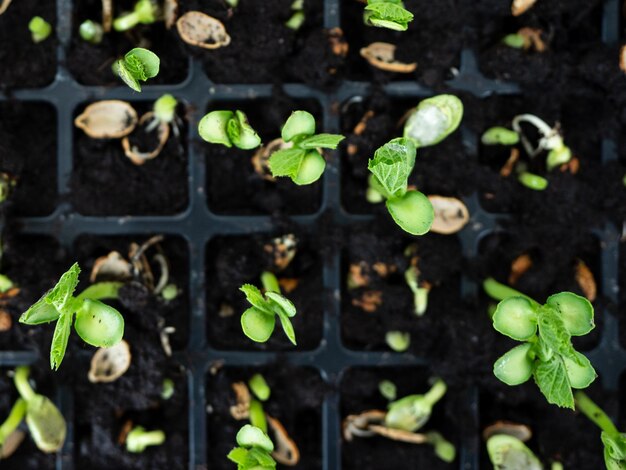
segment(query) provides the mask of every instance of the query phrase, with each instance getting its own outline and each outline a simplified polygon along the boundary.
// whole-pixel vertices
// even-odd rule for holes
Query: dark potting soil
[[[305,214],[314,213],[321,206],[322,180],[310,185],[298,186],[288,178],[277,178],[275,182],[266,180],[255,172],[251,160],[256,150],[246,151],[203,142],[202,147],[206,156],[207,174],[207,197],[210,210],[216,213],[241,215],[256,214],[273,214],[279,212],[289,214]],[[320,104],[312,100],[296,101],[277,89],[272,99],[263,99],[256,102],[215,103],[211,105],[207,112],[220,109],[239,109],[246,113],[250,124],[257,132],[265,145],[279,137],[281,128],[294,110],[305,110],[310,112],[316,117],[318,134],[323,132]],[[327,159],[332,151],[325,151]]]
[[[124,335],[131,347],[132,362],[128,371],[115,382],[108,384],[92,384],[86,379],[89,366],[89,357],[80,360],[81,374],[74,373],[75,401],[74,405],[76,445],[75,449],[76,467],[103,470],[114,468],[134,469],[171,469],[182,470],[188,467],[188,399],[187,376],[181,366],[165,358],[157,339],[148,339],[145,331],[135,329],[131,326]],[[164,445],[150,447],[141,453],[129,453],[119,439],[120,433],[130,419],[133,426],[141,426],[149,431],[159,429],[167,435]],[[164,378],[170,378],[176,387],[173,395],[168,401],[160,398]]]
[[[80,83],[87,85],[124,86],[122,81],[112,72],[111,67],[114,61],[122,57],[133,48],[138,47],[147,48],[159,56],[161,61],[159,74],[148,81],[146,85],[180,83],[188,76],[188,59],[183,49],[178,46],[176,29],[167,30],[162,21],[149,25],[139,25],[127,32],[117,32],[113,29],[104,35],[103,41],[97,45],[86,42],[80,36],[78,31],[81,23],[88,19],[98,22],[102,22],[102,5],[100,0],[84,0],[77,3],[74,10],[73,33],[67,61],[68,68]],[[123,12],[132,11],[136,0],[121,0],[114,3],[114,18],[120,17]]]
[[[397,386],[397,399],[414,394],[423,394],[430,388],[429,380],[437,375],[424,368],[384,367],[386,368],[352,368],[344,373],[340,385],[341,398],[340,407],[340,415],[343,421],[348,415],[375,409],[387,410],[388,401],[379,393],[379,383],[383,380],[389,380]],[[375,469],[397,469],[422,468],[432,470],[458,468],[458,462],[449,464],[439,459],[435,454],[432,446],[403,443],[380,437],[362,438],[356,437],[351,441],[342,440],[342,468],[346,470]],[[460,406],[461,396],[457,391],[449,389],[446,394],[433,408],[431,417],[422,429],[426,431],[438,431],[458,449],[461,430],[469,427],[470,411],[466,407]]]
[[[188,272],[189,257],[186,245],[182,239],[166,236],[163,241],[147,250],[146,254],[151,266],[156,284],[161,274],[158,265],[153,259],[154,254],[161,253],[168,259],[169,283],[175,284],[179,290],[179,294],[174,300],[166,301],[159,295],[153,294],[139,282],[134,281],[121,288],[119,302],[122,306],[126,324],[131,324],[150,335],[155,344],[159,344],[160,321],[165,326],[172,326],[177,330],[169,336],[173,350],[183,350],[187,344],[189,327]],[[108,255],[112,251],[117,251],[127,260],[129,245],[133,242],[142,245],[150,237],[144,236],[104,237],[86,235],[78,238],[74,246],[74,258],[80,265],[84,273],[82,277],[85,282],[79,285],[79,291],[88,286],[87,280],[97,258]]]
[[[3,46],[0,50],[0,91],[7,91],[14,87],[27,88],[42,87],[49,84],[54,80],[56,73],[56,49],[57,41],[55,33],[56,19],[56,2],[52,0],[42,2],[37,0],[14,1],[0,18],[0,42]],[[35,16],[40,16],[52,26],[52,33],[47,39],[37,44],[33,42],[28,26],[30,21]]]
[[[8,101],[0,103],[0,172],[10,173],[17,181],[7,205],[12,214],[19,216],[46,216],[54,210],[57,200],[56,154],[57,150],[56,115],[54,108],[44,103],[28,103]],[[36,138],[32,138],[35,131]]]
[[[236,9],[229,8],[222,0],[180,0],[180,15],[188,11],[202,11],[222,21],[231,39],[231,43],[227,46],[212,50],[191,46],[186,46],[190,53],[199,57],[204,63],[206,73],[211,80],[217,83],[266,83],[303,82],[316,87],[328,87],[336,82],[344,60],[332,52],[330,35],[323,27],[323,9],[320,2],[304,2],[305,21],[300,29],[296,32],[286,27],[285,22],[291,17],[293,0],[268,0],[260,2],[240,2]]]
[[[322,446],[321,439],[322,431],[321,406],[328,388],[317,371],[307,368],[298,368],[287,365],[282,360],[262,368],[232,368],[228,367],[220,369],[208,377],[206,393],[207,405],[207,432],[210,445],[208,459],[209,469],[230,470],[234,465],[225,457],[236,445],[235,437],[238,430],[249,421],[237,421],[230,414],[230,407],[236,404],[236,398],[231,385],[236,382],[247,382],[256,373],[261,373],[266,380],[271,390],[270,398],[263,405],[264,410],[271,416],[279,420],[300,451],[300,463],[292,468],[296,470],[316,470],[322,468]]]
[[[481,432],[486,427],[501,420],[524,424],[530,427],[533,436],[526,444],[546,465],[554,461],[561,462],[565,468],[574,468],[578,470],[594,470],[605,468],[603,457],[603,447],[600,437],[601,430],[586,417],[580,413],[548,404],[532,380],[520,386],[507,388],[496,392],[483,390],[480,397],[481,406],[480,427]],[[617,394],[606,391],[600,385],[600,378],[584,391],[610,415],[617,416]],[[485,442],[481,441],[481,468],[490,468]]]
[[[24,440],[19,447],[11,457],[2,461],[2,469],[11,470],[33,469],[42,470],[51,470],[55,468],[55,455],[44,453],[37,448],[28,431],[26,426],[23,422],[20,428],[25,431],[26,435]],[[1,368],[0,371],[0,415],[4,420],[19,397],[14,384],[13,377],[8,375],[12,369]],[[35,382],[34,388],[35,392],[43,395],[55,401],[55,387],[49,376],[45,378],[41,377],[36,368],[31,368],[30,378]]]
[[[385,340],[385,334],[392,329],[411,333],[410,351],[420,356],[439,355],[442,349],[455,347],[442,339],[453,326],[454,313],[462,307],[460,297],[461,248],[457,237],[428,234],[420,238],[403,237],[394,222],[383,218],[378,218],[374,223],[352,227],[346,232],[345,239],[346,243],[342,268],[343,286],[341,323],[343,340],[347,346],[354,349],[377,350],[388,350]],[[417,248],[419,279],[433,285],[428,297],[428,310],[419,318],[414,312],[413,295],[405,281],[404,274],[409,267],[409,258],[404,256],[405,249],[415,242]],[[369,278],[368,286],[350,289],[346,285],[350,265],[362,263],[366,266],[361,272]],[[377,293],[381,300],[372,312],[364,310],[359,304],[370,293]],[[382,277],[375,268],[376,263],[384,263],[391,274]]]
[[[363,23],[364,2],[350,0],[341,3],[342,20],[341,24],[350,47],[347,62],[347,79],[383,82],[391,80],[416,80],[429,87],[440,87],[443,81],[453,77],[452,68],[459,65],[460,51],[463,44],[461,30],[463,23],[458,8],[454,1],[404,0],[405,8],[414,14],[414,20],[410,23],[407,31],[403,32],[392,31],[387,29],[367,26]],[[382,71],[371,66],[360,54],[360,49],[374,42],[387,42],[397,46],[395,56],[396,60],[406,63],[417,63],[416,71],[409,74],[398,74]]]
[[[30,349],[39,350],[43,356],[47,356],[49,349],[54,328],[52,324],[47,325],[29,326],[18,323],[19,316],[24,312],[46,292],[54,286],[62,273],[68,269],[71,263],[66,252],[55,239],[43,236],[18,235],[9,230],[3,234],[3,245],[4,251],[0,272],[9,277],[19,289],[19,294],[13,298],[5,299],[0,298],[0,310],[4,310],[11,315],[12,323],[11,330],[4,332],[0,332],[0,350],[21,350]]]
[[[71,178],[71,203],[78,212],[85,215],[154,215],[173,214],[184,210],[188,203],[188,158],[183,137],[177,137],[172,131],[167,142],[159,156],[138,166],[125,156],[120,139],[92,139],[76,127],[74,135],[74,167]],[[136,129],[131,138],[131,145],[137,145],[142,152],[156,147],[156,131],[149,134]],[[151,110],[152,103],[133,104],[139,116]],[[180,106],[177,111],[179,116],[183,116],[184,110]],[[180,130],[180,136],[185,136],[185,125]],[[77,109],[76,115],[80,114],[85,107]]]
[[[239,288],[246,282],[261,288],[260,274],[264,271],[270,271],[275,273],[278,280],[297,280],[297,285],[292,292],[286,292],[283,287],[283,294],[296,305],[297,315],[291,319],[295,330],[298,350],[312,349],[320,344],[322,332],[325,293],[322,286],[322,261],[319,255],[321,241],[316,233],[311,233],[291,224],[272,233],[247,237],[229,237],[217,238],[210,242],[207,251],[207,314],[208,318],[207,331],[210,345],[219,349],[266,350],[284,350],[293,348],[278,322],[271,338],[265,343],[256,343],[245,336],[241,328],[240,318],[244,311],[250,306]],[[274,238],[293,233],[298,241],[296,255],[288,266],[281,272],[275,265],[273,255],[265,250],[272,245]]]

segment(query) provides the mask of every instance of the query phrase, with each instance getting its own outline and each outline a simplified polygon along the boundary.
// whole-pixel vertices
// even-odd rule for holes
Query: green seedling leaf
[[[269,161],[269,167],[274,177],[286,176],[291,178],[292,180],[296,178],[306,154],[304,150],[297,148],[280,149],[271,155]]]
[[[310,136],[314,135],[316,128],[315,117],[309,112],[299,110],[301,111],[294,111],[287,120],[281,131],[281,137],[285,142],[289,142],[299,136]]]
[[[389,404],[389,408],[385,418],[385,425],[390,428],[399,429],[414,433],[426,424],[430,417],[434,406],[445,394],[447,389],[446,384],[439,378],[425,395],[412,395],[408,396]]]
[[[269,437],[260,429],[251,425],[244,425],[238,432],[236,438],[237,444],[242,447],[248,448],[253,447],[257,447],[268,452],[273,452],[274,448],[274,445]]]
[[[386,202],[387,209],[394,220],[403,230],[413,235],[423,235],[429,231],[432,225],[434,218],[434,210],[432,205],[427,197],[419,191],[408,191],[402,197],[389,199]]]
[[[210,143],[224,145],[230,148],[232,145],[227,129],[228,122],[234,117],[234,113],[232,111],[223,110],[219,111],[213,111],[205,115],[200,121],[198,127],[198,132],[202,139]]]
[[[416,149],[411,141],[403,138],[397,138],[392,140],[375,151],[374,158],[369,160],[368,164],[368,168],[375,177],[377,182],[380,186],[382,194],[388,198],[393,197],[402,197],[406,192],[408,184],[408,178],[415,164],[416,154]]]
[[[537,191],[543,191],[548,187],[549,183],[547,179],[538,175],[531,173],[527,172],[523,172],[518,175],[518,180],[521,184],[529,189]]]
[[[495,376],[500,380],[506,384],[512,386],[521,384],[527,381],[532,376],[533,370],[533,362],[529,356],[532,345],[527,343],[515,347],[503,355],[495,362],[493,371]]]
[[[28,310],[21,315],[19,322],[30,325],[36,325],[55,321],[59,318],[60,314],[52,304],[48,303],[45,296],[31,306]]]
[[[517,49],[522,49],[526,47],[527,40],[521,34],[513,33],[514,34],[509,34],[503,37],[502,41],[506,46]]]
[[[493,326],[497,331],[518,341],[526,341],[535,335],[537,331],[537,315],[533,306],[528,300],[522,297],[511,297],[500,302],[493,317]]]
[[[594,319],[594,310],[592,304],[584,297],[568,292],[564,292],[550,296],[547,300],[546,303],[554,308],[558,311],[569,334],[573,336],[581,336],[587,334],[595,328]]]
[[[406,332],[398,331],[388,331],[385,336],[385,340],[387,344],[393,351],[398,352],[405,352],[409,348],[410,344],[410,333]]]
[[[48,292],[45,296],[46,301],[55,307],[56,310],[62,313],[68,312],[73,306],[72,304],[73,294],[78,284],[78,278],[81,270],[76,262],[69,270],[62,275],[59,281],[52,290]]]
[[[549,403],[554,404],[560,407],[574,409],[574,402],[573,395],[566,368],[563,360],[560,356],[556,355],[549,360],[538,362],[535,367],[534,374],[535,381],[543,394]]]
[[[269,271],[264,271],[261,275],[261,281],[265,292],[272,292],[280,294],[280,286],[278,280],[275,275],[275,274]]]
[[[124,320],[121,314],[115,309],[97,300],[85,299],[81,307],[76,314],[75,328],[80,337],[87,343],[93,346],[107,348],[116,344],[122,339],[124,331]]]
[[[310,150],[305,154],[298,172],[295,178],[293,178],[293,182],[298,185],[306,185],[311,184],[318,180],[322,175],[326,166],[326,162],[322,155],[316,150]]]
[[[239,468],[247,468],[246,465],[250,465],[248,455],[248,450],[242,447],[238,447],[230,451],[227,458],[233,462],[238,464]]]
[[[570,148],[565,146],[556,149],[552,149],[548,154],[546,161],[547,170],[550,171],[557,167],[569,162],[572,157],[572,153]]]
[[[595,379],[597,375],[589,360],[582,354],[575,351],[576,361],[566,357],[563,357],[568,379],[572,388],[577,389],[583,389],[588,387]]]
[[[295,332],[292,324],[288,316],[281,310],[277,310],[277,314],[281,322],[282,327],[285,333],[293,345],[297,345],[296,340]]]
[[[119,76],[130,88],[136,91],[141,92],[140,80],[144,82],[158,75],[160,66],[160,60],[158,56],[152,52],[143,48],[134,48],[126,54],[124,58],[117,61],[113,64],[113,72]]]
[[[490,437],[487,441],[487,447],[489,458],[495,469],[513,469],[536,470],[543,470],[543,466],[541,462],[527,446],[519,439],[513,436],[502,434],[497,434]]]
[[[519,143],[520,138],[518,133],[512,130],[502,127],[493,127],[484,132],[481,138],[482,145],[503,145],[510,146],[515,145]]]
[[[39,16],[34,16],[30,21],[28,26],[31,33],[31,36],[34,43],[39,43],[43,41],[49,37],[52,32],[52,26],[45,20]]]
[[[249,284],[245,284],[240,287],[240,291],[244,293],[248,302],[256,308],[266,314],[271,315],[274,313],[269,302],[264,298],[262,293],[256,286]]]
[[[603,431],[601,434],[601,439],[604,446],[604,457],[607,470],[624,470],[626,467],[626,434],[613,434]]]
[[[275,315],[266,313],[260,310],[255,307],[251,307],[244,312],[241,318],[241,323],[244,334],[249,338],[256,342],[265,342],[269,339],[275,328]]]
[[[257,373],[249,380],[248,384],[250,389],[257,398],[262,401],[266,401],[270,398],[271,390],[265,379],[261,374]]]
[[[164,432],[160,430],[147,431],[141,426],[135,426],[128,434],[126,438],[126,451],[133,453],[143,453],[147,447],[162,445],[165,442],[166,436]]]
[[[296,314],[296,308],[292,302],[288,299],[282,295],[274,292],[267,292],[266,297],[276,305],[274,306],[281,310],[285,313],[287,317],[294,317]]]
[[[384,380],[379,383],[379,391],[383,397],[390,401],[396,400],[397,395],[397,389],[394,383],[388,380]]]
[[[412,140],[418,148],[437,144],[457,129],[461,121],[463,114],[463,104],[456,96],[443,94],[421,101],[415,110],[409,117],[404,127],[404,137]]]
[[[406,31],[409,23],[413,20],[414,16],[412,13],[405,9],[402,2],[394,1],[375,1],[369,0],[368,4],[365,8],[364,21],[366,25],[374,26],[399,31]]]
[[[540,337],[545,345],[550,349],[566,357],[576,359],[575,351],[571,343],[571,337],[565,326],[564,321],[556,310],[548,306],[543,308],[540,312],[538,324]]]
[[[71,330],[73,313],[66,314],[60,316],[56,324],[51,345],[50,358],[50,363],[51,369],[56,370],[60,367],[66,351]]]
[[[261,139],[253,128],[249,125],[247,117],[242,111],[237,110],[234,117],[227,122],[227,132],[230,139],[237,147],[243,150],[248,150],[256,148],[261,144]]]
[[[257,468],[261,470],[270,470],[276,468],[276,463],[268,452],[257,447],[254,447],[249,450],[249,455],[255,462],[258,466],[252,467],[253,470]]]
[[[120,32],[129,30],[140,24],[150,24],[155,22],[159,12],[157,3],[150,0],[138,0],[134,7],[133,11],[125,14],[117,18],[113,21],[113,26],[114,30]]]
[[[324,133],[309,137],[303,140],[299,143],[299,147],[305,149],[314,149],[321,148],[332,149],[336,149],[338,145],[345,137],[341,135],[329,134],[324,134]]]

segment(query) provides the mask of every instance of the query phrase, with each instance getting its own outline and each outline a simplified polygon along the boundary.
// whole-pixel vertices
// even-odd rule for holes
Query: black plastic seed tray
[[[317,368],[323,379],[332,385],[322,407],[322,460],[324,470],[341,469],[341,440],[338,383],[346,368],[357,366],[397,366],[426,365],[425,359],[411,355],[386,352],[359,352],[347,349],[342,343],[340,331],[341,290],[340,253],[323,262],[323,284],[330,300],[325,303],[323,337],[319,347],[313,351],[267,352],[226,351],[213,348],[206,338],[207,307],[205,300],[205,255],[207,244],[215,236],[260,233],[272,230],[272,222],[269,216],[218,216],[208,209],[205,195],[206,171],[203,154],[192,145],[188,145],[189,205],[182,213],[170,216],[148,217],[144,216],[98,217],[80,215],[66,202],[61,202],[51,216],[18,219],[19,233],[52,235],[68,248],[80,234],[113,235],[144,235],[159,234],[180,236],[188,243],[189,257],[190,336],[187,349],[174,355],[188,370],[189,470],[207,468],[208,454],[213,445],[207,438],[205,384],[209,368],[216,361],[223,361],[224,366],[259,366],[272,362],[278,355],[293,365]],[[16,90],[10,99],[47,103],[56,108],[58,124],[57,174],[58,192],[62,201],[69,190],[68,183],[73,164],[73,120],[77,107],[86,102],[104,99],[120,99],[132,102],[152,102],[166,91],[203,112],[212,102],[251,101],[271,96],[273,85],[218,85],[208,79],[199,62],[191,58],[188,78],[183,83],[171,86],[146,86],[140,95],[123,86],[112,88],[82,86],[74,80],[64,65],[72,29],[73,5],[72,0],[57,0],[58,69],[55,81],[44,89]],[[626,352],[618,342],[618,320],[608,311],[596,311],[605,318],[602,337],[597,347],[587,354],[598,371],[605,388],[615,391],[626,360]],[[336,106],[354,97],[367,96],[370,84],[347,81],[330,94],[299,84],[286,84],[283,90],[294,98],[317,100],[322,107],[324,132],[338,132],[340,128]],[[338,225],[367,220],[368,216],[350,215],[341,206],[340,156],[337,152],[330,157],[323,179],[323,198],[317,214],[292,217],[299,224],[312,227],[321,220],[322,214],[330,212]],[[469,92],[480,98],[496,95],[514,95],[520,93],[517,85],[485,79],[479,72],[473,51],[462,50],[458,73],[447,84],[452,94],[456,91]],[[601,245],[602,294],[616,305],[618,296],[618,254],[620,234],[616,227],[608,225],[596,233]],[[482,210],[475,195],[465,201],[471,213],[471,221],[459,235],[465,257],[475,256],[480,240],[498,228],[497,215]],[[479,410],[481,405],[477,388],[466,391],[467,406],[473,412],[475,428],[473,437],[460,442],[457,462],[461,470],[478,469],[480,447]],[[57,458],[57,470],[74,469],[73,399],[71,390],[61,385],[56,399],[69,424],[67,444]],[[392,82],[384,87],[387,94],[415,103],[435,93],[414,82]],[[617,43],[619,25],[618,0],[607,0],[604,5],[603,42]],[[36,359],[33,352],[0,351],[0,367],[32,363]],[[324,0],[324,27],[331,28],[341,25],[340,0]],[[477,154],[478,136],[461,127],[466,153]],[[615,142],[603,141],[602,156],[605,162],[616,158]],[[203,113],[198,111],[189,119],[188,142],[196,139],[197,122]],[[462,295],[475,295],[480,287],[463,277],[461,284]],[[0,94],[0,102],[9,98]]]

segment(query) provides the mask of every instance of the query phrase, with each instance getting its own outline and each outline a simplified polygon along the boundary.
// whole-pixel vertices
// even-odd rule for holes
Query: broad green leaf
[[[64,357],[68,343],[69,336],[71,332],[73,313],[64,313],[59,318],[56,323],[51,345],[50,360],[51,369],[58,370]]]
[[[26,422],[32,438],[39,449],[44,452],[50,453],[59,451],[63,446],[65,440],[67,427],[65,419],[53,402],[44,396],[36,394],[33,398],[27,401]]]
[[[529,355],[532,345],[527,343],[515,347],[503,355],[495,362],[493,370],[495,376],[504,383],[511,386],[521,384],[525,382],[531,377],[533,370],[533,363]]]
[[[241,318],[241,323],[244,334],[253,341],[258,342],[266,342],[270,337],[275,327],[275,314],[268,314],[254,307],[251,307],[244,312]]]
[[[296,148],[290,148],[288,149],[283,149],[273,153],[269,159],[269,167],[274,177],[286,176],[293,179],[297,177],[299,171],[306,154],[304,150]]]
[[[525,341],[536,335],[537,329],[537,314],[531,303],[526,299],[522,297],[511,297],[500,302],[498,305],[493,317],[493,323],[494,327],[497,331],[518,341]]]
[[[405,194],[408,183],[408,178],[415,164],[416,155],[416,151],[415,147],[411,141],[403,138],[397,138],[392,140],[375,151],[374,158],[369,160],[368,164],[368,168],[377,179],[387,195],[398,197]]]
[[[125,55],[125,61],[127,66],[136,78],[145,81],[158,75],[160,66],[160,59],[156,54],[149,50],[142,48],[134,48]],[[140,70],[133,68],[138,66],[138,64],[142,64]],[[141,77],[135,74],[135,72],[140,73]]]
[[[565,357],[563,359],[571,387],[577,389],[583,389],[588,387],[595,379],[597,375],[593,367],[588,359],[582,354],[576,351],[577,361],[575,361]]]
[[[225,145],[227,147],[232,147],[232,143],[227,130],[228,122],[232,119],[234,115],[231,111],[225,110],[219,110],[217,111],[213,111],[205,115],[200,121],[198,125],[198,132],[202,139],[210,143]]]
[[[280,309],[289,317],[293,317],[297,314],[295,305],[288,299],[282,295],[278,293],[272,292],[267,292],[265,296],[269,299]]]
[[[116,309],[97,300],[85,299],[77,313],[74,326],[76,331],[85,342],[93,346],[107,348],[119,343],[123,337],[125,324],[123,316]]]
[[[336,149],[338,145],[345,137],[341,135],[329,134],[319,134],[307,138],[302,141],[298,144],[299,147],[305,149],[312,149],[321,148],[332,149]]]
[[[231,450],[227,456],[229,460],[240,465],[245,465],[248,461],[248,450],[242,447],[238,447]]]
[[[452,95],[443,94],[421,101],[415,110],[409,117],[404,127],[404,137],[413,140],[417,147],[431,146],[437,144],[457,129],[461,121],[463,114],[463,104],[456,96]]]
[[[555,355],[548,361],[541,361],[537,363],[534,372],[534,379],[539,388],[549,403],[554,404],[560,407],[574,409],[574,401],[572,391],[563,359],[560,355]]]
[[[282,327],[286,335],[293,345],[297,345],[295,333],[293,326],[289,318],[282,309],[277,310],[277,314],[281,322]]]
[[[247,424],[242,427],[237,433],[236,440],[238,445],[244,447],[258,447],[271,453],[274,449],[274,445],[269,437],[261,430],[251,425]]]
[[[34,304],[25,312],[20,317],[19,322],[30,325],[36,325],[57,320],[59,318],[60,314],[55,307],[46,301],[46,295]]]
[[[311,184],[318,180],[322,175],[326,166],[326,162],[322,155],[316,150],[310,150],[306,152],[296,176],[297,177],[293,178],[293,182],[298,185],[306,185]]]
[[[316,125],[314,116],[310,113],[306,111],[294,111],[286,121],[281,131],[281,137],[285,142],[289,142],[297,136],[311,136],[315,133]]]
[[[238,289],[245,294],[247,300],[251,305],[264,312],[273,316],[273,312],[268,302],[263,296],[260,290],[256,286],[249,284],[244,284]]]
[[[592,304],[584,297],[568,292],[563,292],[549,297],[545,303],[557,309],[569,334],[573,336],[581,336],[587,334],[595,327],[594,320],[594,310]]]
[[[549,306],[545,306],[540,309],[538,319],[539,332],[541,339],[547,347],[564,356],[576,360],[575,351],[571,342],[571,337],[565,326],[564,322],[557,310]]]
[[[408,23],[413,20],[414,15],[396,2],[378,2],[370,3],[365,8],[365,13],[364,17],[366,24],[387,28],[398,31],[405,31],[408,27]]]
[[[394,221],[405,231],[413,235],[422,235],[428,232],[432,225],[434,218],[434,210],[432,205],[428,198],[420,192],[416,191],[407,191],[402,198],[393,198],[386,201],[387,208]]]
[[[58,282],[52,290],[47,293],[45,297],[46,301],[54,306],[56,310],[62,314],[65,313],[73,313],[73,295],[78,283],[78,279],[80,272],[80,267],[76,262],[68,271],[63,274]]]
[[[527,446],[519,439],[513,436],[505,434],[496,434],[487,439],[487,449],[489,458],[495,469],[502,470],[508,469],[515,470],[543,470],[543,466],[541,462]]]

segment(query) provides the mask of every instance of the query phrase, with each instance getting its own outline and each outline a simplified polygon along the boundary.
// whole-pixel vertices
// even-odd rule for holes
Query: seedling
[[[368,168],[372,174],[369,179],[370,190],[379,194],[386,200],[386,206],[394,221],[405,231],[414,235],[422,235],[428,232],[434,219],[434,211],[431,203],[423,193],[413,189],[408,190],[408,178],[414,167],[416,155],[416,148],[412,140],[405,138],[395,138],[375,151],[374,158],[369,160]]]
[[[51,369],[58,370],[64,357],[73,323],[76,331],[85,342],[96,347],[110,347],[121,341],[124,331],[124,320],[121,314],[114,308],[103,303],[98,299],[115,299],[122,284],[118,282],[104,282],[93,284],[74,298],[74,292],[78,284],[79,267],[76,262],[67,272],[63,274],[56,286],[47,293],[24,313],[20,317],[19,321],[24,324],[35,325],[56,321],[50,354]]]
[[[210,143],[219,144],[223,145],[229,148],[234,146],[243,150],[248,150],[256,148],[261,144],[261,140],[256,131],[250,126],[246,114],[239,110],[234,111],[223,110],[219,111],[213,111],[205,115],[198,124],[198,131],[202,139]]]
[[[422,395],[410,395],[389,404],[387,415],[385,417],[385,423],[388,427],[407,431],[414,432],[423,427],[430,418],[434,405],[444,396],[447,390],[446,384],[440,379],[436,379],[431,388],[428,392]]]
[[[414,311],[417,316],[423,316],[427,309],[428,303],[428,296],[431,288],[426,287],[420,287],[419,280],[419,270],[414,266],[410,266],[405,272],[405,280],[414,295]]]
[[[124,14],[113,21],[113,28],[118,32],[130,30],[139,24],[150,24],[155,22],[158,18],[160,14],[158,5],[150,0],[139,0],[135,5],[133,11]]]
[[[165,442],[166,436],[164,432],[160,430],[146,431],[142,426],[135,426],[128,434],[126,438],[126,451],[133,453],[142,453],[148,447],[161,445]]]
[[[266,401],[270,398],[271,390],[266,381],[263,375],[257,373],[249,380],[248,385],[253,394],[261,401]]]
[[[501,301],[492,318],[494,328],[501,333],[524,344],[515,347],[498,359],[494,365],[494,375],[509,386],[523,384],[532,376],[549,403],[568,408],[574,409],[574,401],[572,389],[582,389],[587,387],[596,379],[596,373],[588,359],[582,354],[575,350],[571,342],[571,337],[585,335],[595,327],[593,319],[594,311],[590,301],[569,291],[549,296],[544,306],[525,296],[513,296]]]
[[[597,405],[583,392],[577,391],[574,396],[577,409],[584,414],[602,430],[601,439],[604,446],[604,458],[607,470],[620,470],[626,468],[626,433],[620,433],[614,424],[605,412]]]
[[[239,447],[234,448],[227,456],[228,459],[237,464],[237,470],[271,470],[276,468],[276,461],[272,458],[271,454],[274,450],[274,445],[269,437],[260,429],[254,426],[247,424],[240,429],[236,436],[236,440]]]
[[[134,48],[126,54],[124,58],[116,61],[112,67],[113,72],[117,75],[132,89],[141,93],[141,86],[139,81],[146,81],[157,76],[159,72],[160,60],[158,56],[149,50],[142,48]]]
[[[173,380],[169,378],[165,378],[162,383],[161,398],[164,400],[168,400],[174,395],[175,391],[175,386]]]
[[[409,23],[413,20],[414,15],[404,8],[404,4],[402,0],[368,0],[365,8],[363,20],[366,25],[390,29],[397,31],[406,31]]]
[[[56,452],[62,448],[66,437],[66,423],[61,413],[50,399],[42,395],[35,393],[28,380],[29,372],[29,367],[25,366],[16,367],[14,378],[15,385],[25,406],[25,411],[18,400],[11,414],[14,421],[9,423],[8,427],[13,427],[18,419],[21,421],[24,411],[29,432],[38,448],[44,452]]]
[[[92,44],[100,44],[102,41],[104,33],[103,27],[98,23],[91,20],[87,20],[80,24],[79,30],[79,34],[83,40]]]
[[[518,468],[528,470],[543,470],[543,465],[530,448],[527,447],[522,440],[514,436],[506,434],[496,434],[487,439],[487,449],[489,458],[495,469]]]
[[[34,16],[30,21],[28,26],[31,33],[32,38],[33,42],[38,43],[42,42],[49,37],[52,32],[52,28],[50,24],[41,17],[39,16]]]
[[[291,342],[296,346],[296,340],[295,333],[290,319],[296,315],[296,309],[292,302],[280,294],[280,292],[277,288],[278,284],[275,280],[275,276],[270,273],[264,274],[262,278],[266,291],[264,296],[257,287],[250,284],[244,284],[240,289],[245,295],[247,300],[252,306],[245,311],[241,318],[241,323],[244,334],[252,340],[256,342],[266,342],[274,331],[276,316],[279,317],[283,330]]]
[[[409,348],[410,344],[410,333],[406,332],[398,331],[388,331],[385,336],[385,340],[387,344],[393,351],[398,352],[405,352]]]
[[[311,184],[318,180],[324,171],[326,163],[319,149],[336,149],[338,144],[346,137],[341,135],[331,134],[315,134],[316,124],[313,115],[305,111],[294,111],[287,120],[281,131],[281,136],[284,142],[292,144],[291,148],[287,148],[276,151],[270,156],[269,167],[274,177],[286,176],[291,178],[296,185],[306,185]]]
[[[484,145],[503,145],[507,146],[516,145],[519,143],[519,136],[518,132],[509,129],[504,127],[500,127],[496,126],[489,129],[482,134],[481,141]]]
[[[295,31],[299,30],[305,20],[304,7],[304,0],[296,0],[291,4],[292,15],[289,20],[284,24],[289,28]]]
[[[455,95],[442,94],[421,101],[418,105],[409,115],[404,127],[404,137],[412,140],[417,148],[435,145],[440,142],[457,129],[462,119],[464,110],[462,102]]]
[[[397,396],[397,390],[396,385],[392,382],[388,380],[384,380],[379,383],[379,391],[383,397],[390,401],[396,400]]]

